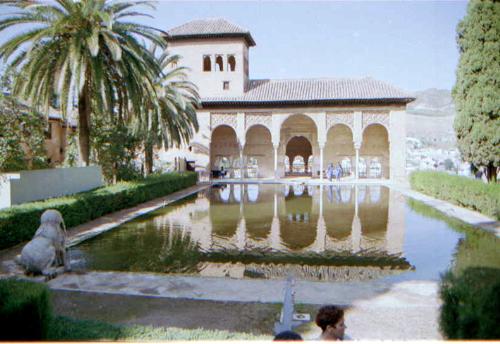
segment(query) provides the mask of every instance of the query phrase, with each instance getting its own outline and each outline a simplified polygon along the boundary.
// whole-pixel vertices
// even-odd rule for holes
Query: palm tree
[[[153,148],[163,146],[168,149],[188,142],[192,136],[194,131],[198,130],[198,125],[196,113],[196,108],[199,104],[199,97],[196,86],[187,80],[187,67],[177,67],[180,59],[180,55],[170,55],[165,50],[158,59],[162,72],[155,80],[157,98],[145,97],[143,116],[136,116],[135,129],[143,139],[145,158],[145,175],[152,173],[153,167]],[[155,46],[150,52],[155,56]]]
[[[140,113],[145,99],[149,96],[155,102],[155,93],[154,80],[161,72],[160,67],[152,54],[144,47],[144,40],[163,47],[165,43],[158,29],[122,20],[130,16],[145,15],[133,9],[138,5],[147,5],[152,7],[150,1],[68,0],[56,0],[49,3],[39,0],[29,0],[14,1],[5,0],[1,2],[21,10],[0,21],[0,32],[12,27],[25,24],[30,25],[29,30],[15,35],[0,47],[0,55],[11,66],[18,69],[20,73],[14,84],[14,94],[48,110],[49,105],[56,95],[59,99],[62,111],[65,116],[74,106],[73,100],[77,99],[79,122],[79,137],[81,156],[84,164],[89,165],[89,154],[90,118],[92,114],[105,113],[118,116],[118,120],[123,120],[131,114]]]

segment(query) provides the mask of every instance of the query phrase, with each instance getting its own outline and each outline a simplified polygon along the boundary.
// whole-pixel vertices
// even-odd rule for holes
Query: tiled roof
[[[361,79],[305,79],[283,80],[250,80],[247,90],[242,96],[236,97],[210,97],[202,99],[203,105],[246,104],[250,105],[258,103],[261,104],[267,103],[276,104],[305,104],[318,103],[322,104],[331,103],[387,103],[391,102],[402,103],[407,103],[415,100],[411,95],[401,90],[386,83],[370,78],[363,78]]]
[[[208,38],[231,37],[241,37],[245,38],[249,46],[255,46],[255,43],[249,31],[242,28],[221,18],[216,18],[214,19],[208,19],[194,20],[172,29],[168,31],[166,36],[167,40],[176,40],[194,38]]]

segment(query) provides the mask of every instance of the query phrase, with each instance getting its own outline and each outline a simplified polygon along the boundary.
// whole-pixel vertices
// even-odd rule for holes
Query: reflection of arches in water
[[[294,195],[296,196],[301,196],[303,194],[304,190],[304,185],[299,184],[296,184],[294,185],[293,186]]]
[[[328,236],[336,240],[343,240],[350,236],[354,214],[355,214],[354,203],[354,197],[350,196],[353,191],[351,187],[342,187],[330,185],[327,189],[327,197],[329,201],[324,203],[323,214],[324,219]]]
[[[380,201],[381,195],[381,186],[371,186],[369,187],[370,201],[372,203],[376,203]]]
[[[234,236],[236,232],[240,219],[240,205],[234,202],[224,201],[221,196],[222,193],[226,195],[226,191],[230,196],[230,188],[228,185],[226,188],[219,190],[218,196],[216,192],[210,193],[210,199],[209,197],[210,204],[208,210],[213,233],[222,237],[230,238]],[[227,197],[228,201],[229,197]]]
[[[308,184],[307,189],[308,196],[311,196],[311,198],[314,194],[314,186],[310,185],[309,186]]]
[[[358,189],[358,203],[363,203],[365,201],[366,191],[366,186],[359,186]]]
[[[352,188],[349,186],[342,186],[341,189],[341,202],[344,203],[349,203],[351,200],[351,196]]]
[[[269,236],[274,215],[274,200],[275,188],[273,187],[261,186],[257,184],[245,184],[246,192],[246,196],[248,200],[243,207],[243,214],[245,221],[247,237],[252,240],[259,241],[267,240]]]
[[[233,189],[233,196],[236,202],[241,202],[241,192],[242,190],[241,185],[237,184],[233,184],[235,185],[232,185]]]
[[[231,191],[229,186],[225,186],[227,187],[221,187],[219,190],[219,196],[221,201],[225,203],[229,202],[230,195]]]
[[[316,238],[316,224],[318,220],[318,216],[312,212],[313,205],[313,201],[311,197],[303,195],[299,197],[292,194],[285,198],[284,208],[285,216],[280,216],[280,225],[281,238],[284,245],[291,250],[301,250],[313,244]]]
[[[368,237],[375,240],[384,246],[387,228],[388,218],[389,189],[385,187],[380,187],[380,198],[379,202],[375,203],[364,202],[359,204],[359,217],[361,222],[362,234],[364,237]]]
[[[331,185],[326,188],[326,195],[329,202],[332,203],[336,202],[337,203],[348,203],[352,200],[351,199],[352,188],[348,186],[335,186]]]
[[[259,186],[256,184],[249,184],[247,187],[247,196],[249,201],[252,202],[257,202],[259,194]]]
[[[284,184],[283,187],[283,193],[284,197],[288,197],[290,190],[290,185],[286,184]]]
[[[340,193],[340,190],[338,186],[329,185],[326,189],[327,198],[330,203],[334,203],[333,202],[338,200],[340,196],[339,191]]]

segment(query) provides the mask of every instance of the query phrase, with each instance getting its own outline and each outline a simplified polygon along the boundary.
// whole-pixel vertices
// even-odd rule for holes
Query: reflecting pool
[[[494,236],[445,217],[422,204],[408,199],[396,191],[380,185],[360,185],[324,186],[273,184],[228,184],[210,188],[137,219],[72,248],[70,253],[73,264],[77,269],[162,272],[238,278],[283,278],[292,273],[297,279],[316,280],[355,281],[383,278],[404,279],[438,279],[440,274],[452,265],[467,264],[479,260],[484,251],[476,249],[472,242],[488,242],[487,257],[481,265],[500,265],[499,240]],[[470,255],[477,255],[478,259],[470,259]]]

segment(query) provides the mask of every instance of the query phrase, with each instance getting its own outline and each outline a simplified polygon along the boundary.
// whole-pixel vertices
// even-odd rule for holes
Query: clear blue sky
[[[222,17],[249,30],[258,45],[250,50],[250,77],[254,79],[267,78],[363,77],[368,76],[389,82],[408,91],[413,91],[431,88],[451,89],[455,80],[455,72],[459,56],[456,44],[456,26],[466,13],[467,2],[463,1],[375,1],[264,1],[242,2],[210,1],[159,1],[154,19],[147,21],[159,28],[166,30],[194,19],[210,17]]]
[[[194,19],[213,17],[222,17],[250,31],[258,46],[250,49],[250,75],[251,79],[270,78],[362,77],[368,76],[385,81],[409,91],[423,90],[429,88],[451,89],[455,80],[455,71],[459,56],[456,44],[456,26],[466,13],[467,1],[271,1],[253,1],[249,2],[231,1],[158,1],[156,11],[149,11],[155,18],[136,19],[165,31]]]

